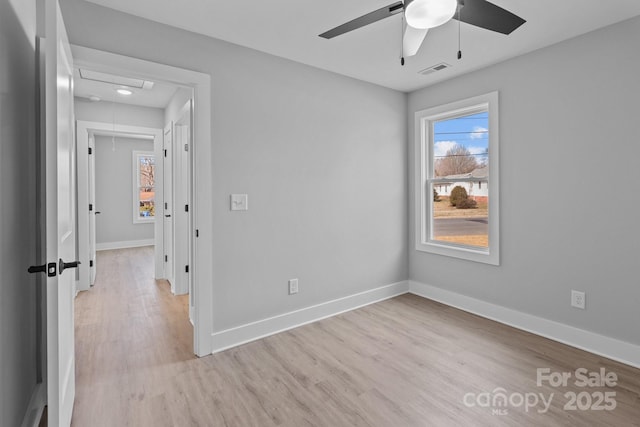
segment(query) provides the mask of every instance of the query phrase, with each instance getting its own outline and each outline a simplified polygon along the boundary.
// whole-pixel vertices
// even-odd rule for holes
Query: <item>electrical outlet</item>
[[[289,291],[289,295],[295,294],[298,293],[298,279],[296,278],[297,279],[292,279],[288,281]]]
[[[577,291],[572,289],[571,294],[571,306],[577,308],[581,309],[585,309],[586,303],[586,299],[585,292]]]

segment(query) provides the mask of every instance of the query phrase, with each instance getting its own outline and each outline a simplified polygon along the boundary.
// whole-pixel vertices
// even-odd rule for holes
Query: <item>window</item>
[[[499,265],[499,209],[498,92],[416,112],[416,154],[418,161],[416,175],[416,249],[422,251],[496,265]]]
[[[155,158],[152,152],[133,151],[133,158],[133,223],[139,223],[150,222],[155,219]]]

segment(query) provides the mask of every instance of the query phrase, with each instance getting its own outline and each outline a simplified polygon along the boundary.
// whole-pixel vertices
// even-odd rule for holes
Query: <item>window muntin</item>
[[[133,209],[134,223],[141,223],[155,220],[155,155],[151,152],[144,152],[134,151],[133,155],[134,167],[134,204]]]
[[[498,265],[499,261],[498,178],[498,93],[491,93],[486,95],[416,112],[416,152],[418,161],[416,179],[416,249],[424,251]],[[467,201],[458,206],[451,206],[452,193],[457,186],[464,188]]]

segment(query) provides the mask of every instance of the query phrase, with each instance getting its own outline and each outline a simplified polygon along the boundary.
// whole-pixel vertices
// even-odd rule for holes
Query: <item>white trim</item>
[[[595,354],[635,367],[640,368],[640,346],[543,318],[483,301],[419,282],[411,280],[396,283],[268,318],[224,330],[212,334],[213,354],[218,352],[336,315],[404,294],[409,293],[447,305],[525,331]]]
[[[422,283],[409,280],[409,292],[413,294],[451,306],[543,337],[638,368],[640,368],[640,346],[543,318],[504,307]]]
[[[46,402],[46,388],[43,383],[37,383],[34,389],[22,422],[21,427],[38,427]]]
[[[194,239],[194,253],[191,271],[194,283],[194,353],[199,356],[209,355],[212,349],[211,338],[213,319],[213,227],[212,167],[212,129],[211,76],[207,74],[79,46],[72,46],[74,65],[132,77],[140,77],[193,88],[194,92],[193,167],[194,180],[193,185],[193,219],[191,232],[193,237],[198,229],[200,239]],[[156,227],[156,235],[163,231]]]
[[[148,246],[154,246],[154,239],[145,239],[143,240],[138,240],[124,241],[112,242],[96,243],[96,250],[98,251],[118,249],[132,248]]]
[[[415,140],[415,172],[414,176],[415,194],[415,250],[499,266],[500,261],[499,250],[499,231],[500,227],[499,212],[499,120],[498,91],[418,111],[414,114]],[[432,240],[431,239],[430,221],[427,221],[427,212],[433,212],[431,192],[428,181],[434,181],[430,176],[431,159],[433,155],[432,132],[432,123],[436,121],[477,112],[479,108],[489,112],[489,202],[489,248],[485,249]]]
[[[75,397],[76,386],[75,379],[76,381],[75,372],[75,356],[68,361],[64,374],[65,375],[61,378],[62,384],[63,396],[69,395]],[[70,399],[64,399],[67,401],[64,403],[63,412],[64,414],[68,414],[68,420],[65,422],[71,423],[72,416],[73,412],[74,402],[74,398]],[[53,424],[55,427],[55,421],[53,421],[48,419],[49,423]],[[74,335],[71,339],[75,339]]]
[[[213,353],[215,353],[278,333],[358,308],[407,293],[409,288],[407,280],[399,282],[308,307],[221,331],[212,334]]]

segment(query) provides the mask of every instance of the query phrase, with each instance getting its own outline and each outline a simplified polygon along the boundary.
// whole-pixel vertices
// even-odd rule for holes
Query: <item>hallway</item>
[[[103,251],[97,253],[97,276],[95,285],[90,291],[80,293],[75,301],[76,361],[76,397],[73,418],[73,426],[123,425],[157,425],[150,422],[169,406],[164,401],[164,389],[179,387],[177,375],[185,370],[183,362],[197,360],[192,351],[192,326],[188,319],[188,295],[176,296],[171,295],[168,281],[154,281],[153,246],[139,248]]]

